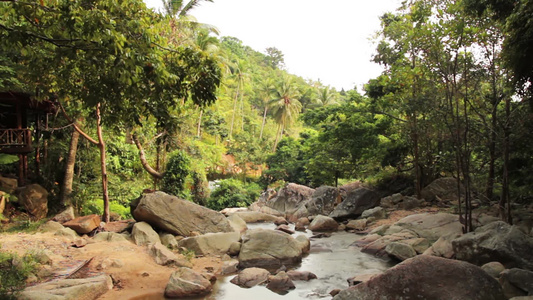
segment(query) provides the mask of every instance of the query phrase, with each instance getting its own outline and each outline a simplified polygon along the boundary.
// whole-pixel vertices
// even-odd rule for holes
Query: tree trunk
[[[278,129],[276,135],[275,143],[273,148],[273,152],[276,152],[277,145],[279,141],[279,135],[281,127],[281,124],[278,124]]]
[[[240,86],[239,88],[239,82],[237,88],[236,93],[234,99],[233,107],[233,111],[232,118],[231,122],[229,136],[231,140],[233,132],[236,110],[237,109],[237,105],[239,93]]]
[[[72,194],[72,185],[74,176],[74,172],[76,159],[77,148],[80,134],[77,130],[73,130],[72,133],[71,138],[68,155],[66,160],[65,173],[63,182],[61,190],[60,201],[60,206],[65,207],[72,205],[71,192]]]
[[[510,100],[508,97],[505,101],[505,107],[506,117],[504,127],[503,159],[503,168],[502,189],[502,193],[499,204],[499,210],[501,218],[508,223],[512,225],[513,221],[512,219],[510,202],[509,187],[509,175],[508,168],[509,170],[510,148]]]
[[[203,111],[203,109],[200,109],[199,118],[198,117],[197,132],[197,137],[200,138],[201,138],[201,126]]]
[[[133,140],[139,151],[140,160],[143,167],[148,173],[156,179],[162,179],[164,174],[159,172],[150,166],[147,160],[143,149],[137,136],[134,133],[133,138]]]
[[[261,140],[263,135],[264,127],[265,125],[267,112],[268,108],[265,106],[263,117],[261,129],[260,134],[259,140]]]
[[[102,218],[105,223],[109,222],[110,220],[109,197],[108,194],[108,182],[106,166],[106,155],[105,151],[106,151],[105,143],[103,137],[100,109],[101,104],[99,102],[96,108],[97,122],[97,126],[98,146],[100,153],[100,159],[102,182],[102,193],[104,204],[104,210]]]

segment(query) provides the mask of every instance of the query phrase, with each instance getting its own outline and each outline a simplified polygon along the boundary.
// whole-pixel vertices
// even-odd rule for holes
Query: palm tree
[[[265,80],[261,81],[260,86],[258,90],[258,95],[264,106],[264,110],[262,123],[259,140],[261,140],[262,139],[268,108],[269,101],[272,99],[272,96],[275,91],[275,85],[274,81],[271,77],[267,77]]]
[[[290,124],[296,120],[302,109],[302,105],[297,98],[301,95],[298,90],[291,77],[284,75],[278,85],[274,92],[275,98],[269,102],[269,107],[270,107],[275,120],[278,125],[278,129],[273,150],[275,151],[281,135],[283,135],[284,131]]]
[[[328,86],[327,87],[317,88],[318,93],[317,104],[321,106],[329,105],[333,104],[337,104],[337,101],[338,95],[335,89]]]
[[[234,125],[235,121],[235,117],[237,110],[237,104],[240,95],[241,104],[243,102],[244,86],[245,80],[249,74],[245,72],[247,65],[244,60],[238,60],[231,65],[232,71],[233,74],[236,78],[237,85],[234,98],[232,118],[230,128],[229,137],[231,138],[233,134]]]

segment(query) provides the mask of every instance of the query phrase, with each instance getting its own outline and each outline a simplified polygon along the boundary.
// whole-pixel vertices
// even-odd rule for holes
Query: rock
[[[178,241],[176,239],[174,235],[167,233],[163,233],[165,234],[160,234],[160,240],[163,245],[169,249],[178,249],[179,247]]]
[[[291,270],[286,272],[290,279],[294,281],[308,281],[312,279],[317,279],[317,277],[314,273],[307,271],[299,271]]]
[[[493,261],[498,261],[508,268],[518,267],[529,270],[533,270],[533,241],[533,237],[526,235],[515,226],[513,226],[501,221],[497,221],[479,228],[472,232],[468,233],[452,241],[452,245],[457,259],[468,261],[475,264],[481,265]]]
[[[275,225],[288,225],[289,223],[286,219],[282,217],[278,217],[274,222]]]
[[[150,244],[161,243],[159,236],[148,223],[144,222],[137,222],[133,227],[132,232],[132,236],[133,242],[137,245],[142,246]]]
[[[114,259],[106,258],[101,261],[101,262],[97,264],[96,269],[99,270],[105,270],[111,267],[116,268],[121,268],[124,266],[124,262],[123,261],[119,259]]]
[[[200,274],[188,268],[181,267],[176,271],[171,274],[169,281],[166,285],[164,295],[169,298],[180,298],[198,296],[204,295],[210,293],[212,289],[212,285],[210,281]]]
[[[266,206],[264,206],[259,209],[259,212],[275,216],[279,217],[283,217],[285,214],[274,209]]]
[[[359,181],[355,181],[353,182],[352,182],[345,184],[338,188],[341,195],[344,199],[347,195],[347,194],[362,187],[362,183]]]
[[[0,191],[3,191],[9,194],[14,194],[18,187],[18,183],[17,179],[13,178],[4,177],[0,176]]]
[[[238,212],[234,214],[241,218],[243,220],[247,223],[251,223],[270,222],[274,222],[278,218],[275,216],[263,213],[252,211],[247,211],[245,212]]]
[[[54,216],[51,220],[60,223],[64,223],[68,221],[73,220],[75,217],[74,209],[73,206],[70,206],[58,214]]]
[[[225,214],[223,215],[228,216],[234,213],[243,211],[247,211],[249,210],[245,207],[229,207],[221,210],[220,213]]]
[[[239,255],[239,259],[241,267],[269,267],[273,268],[291,264],[300,263],[302,256],[302,246],[300,242],[295,239],[290,235],[280,231],[260,229],[248,230],[244,237],[243,235],[241,249]]]
[[[265,282],[267,281],[270,274],[266,269],[253,267],[251,268],[247,268],[243,270],[236,276],[230,280],[230,282],[244,288],[249,288]]]
[[[360,252],[371,254],[378,256],[383,256],[387,254],[385,249],[387,245],[393,242],[406,240],[419,237],[416,234],[409,230],[403,230],[403,231],[377,238],[375,241],[371,242],[366,245],[364,245]]]
[[[413,239],[402,240],[401,243],[404,243],[411,246],[416,252],[417,254],[421,254],[425,252],[430,246],[429,242],[424,238],[411,238]]]
[[[39,220],[46,217],[48,210],[47,204],[48,202],[48,191],[41,186],[37,184],[31,184],[26,186],[25,186],[18,189],[16,195],[20,203],[30,215],[34,216],[35,218]]]
[[[513,297],[508,300],[533,300],[533,296],[520,296],[516,297]]]
[[[501,263],[497,262],[490,262],[481,266],[481,268],[491,276],[495,278],[499,278],[501,272],[505,270],[505,268]]]
[[[228,215],[227,219],[235,232],[243,233],[248,229],[247,226],[246,222],[237,214],[234,214],[229,216]]]
[[[416,208],[421,207],[425,205],[425,200],[423,199],[417,199],[416,197],[404,196],[402,201],[400,204],[400,208],[406,210],[410,210]]]
[[[306,229],[306,225],[307,227],[310,223],[309,219],[307,217],[303,217],[298,219],[295,224],[295,230],[300,231],[305,231]]]
[[[351,218],[356,218],[360,216],[365,210],[372,208],[379,205],[380,199],[379,195],[375,192],[371,190],[364,188],[359,189],[355,190],[348,193],[345,200],[341,203],[330,213],[329,217],[339,220],[343,220]]]
[[[361,283],[366,282],[378,275],[382,274],[383,273],[371,273],[367,274],[360,274],[350,278],[347,280],[350,287],[353,286],[355,286]]]
[[[128,219],[130,220],[122,220],[118,221],[108,222],[104,225],[104,231],[114,232],[116,233],[120,233],[128,231],[131,231],[133,227],[136,222],[132,219]]]
[[[455,253],[452,246],[452,241],[458,237],[462,235],[460,234],[450,234],[452,235],[443,236],[439,238],[436,242],[425,251],[422,253],[425,255],[429,255],[442,257],[447,258],[453,258],[455,255]]]
[[[380,202],[380,205],[385,208],[396,208],[398,203],[399,204],[402,201],[404,196],[402,194],[398,193],[397,193],[390,196],[382,198]]]
[[[175,235],[190,236],[192,232],[198,232],[202,234],[208,233],[225,232],[230,232],[234,231],[229,222],[222,213],[217,212],[196,204],[162,192],[143,194],[138,204],[133,213],[134,218],[139,221],[144,221],[167,232]]]
[[[300,205],[310,199],[312,195],[315,190],[306,186],[296,184],[292,183],[289,183],[278,192],[276,197],[267,202],[265,205],[276,210],[280,212],[285,213],[296,210]]]
[[[522,293],[513,295],[512,296],[520,296],[533,295],[533,272],[531,271],[515,268],[505,270],[500,273],[500,283],[504,286],[512,285],[513,287],[518,288]],[[507,295],[510,299],[511,295]]]
[[[368,221],[367,219],[359,219],[355,220],[351,220],[346,224],[346,228],[352,230],[360,231],[364,231],[366,229]]]
[[[118,242],[127,241],[127,239],[122,235],[118,233],[112,232],[100,232],[93,237],[94,240],[99,241]]]
[[[361,215],[361,218],[365,218],[371,220],[371,222],[375,221],[376,220],[384,219],[386,218],[386,214],[385,210],[381,207],[378,207],[380,206],[365,210]]]
[[[79,299],[83,300],[96,299],[111,289],[113,285],[111,277],[107,275],[101,275],[99,276],[80,279],[61,279],[29,287],[22,292],[20,294],[17,299],[22,300],[40,300],[63,299]]]
[[[54,232],[62,229],[65,228],[64,226],[57,222],[53,221],[49,221],[39,226],[38,231],[41,232]]]
[[[306,237],[308,236],[303,235],[299,235],[296,237],[296,241],[299,243],[302,253],[304,254],[309,253],[311,245],[309,238]]]
[[[263,191],[257,201],[253,203],[249,206],[249,210],[255,211],[259,211],[262,209],[261,208],[265,207],[266,203],[276,196],[277,196],[277,191],[271,188],[267,188],[264,192]]]
[[[210,255],[221,255],[226,254],[229,250],[231,245],[235,242],[239,242],[240,238],[240,234],[237,232],[229,232],[225,233],[211,233],[198,236],[194,237],[184,238],[178,242],[179,247],[184,247],[195,252],[196,255],[201,255],[205,256]]]
[[[238,269],[239,261],[235,259],[231,259],[233,260],[225,261],[224,261],[220,269],[219,274],[220,275],[222,276],[231,274],[236,273],[237,273]]]
[[[369,234],[367,235],[362,237],[358,240],[357,240],[351,245],[359,247],[363,247],[372,243],[382,238],[384,236],[377,234]]]
[[[404,229],[408,229],[416,233],[419,237],[426,238],[431,244],[442,236],[446,236],[454,234],[462,234],[462,226],[457,215],[445,213],[429,214],[424,213],[420,214],[416,214],[408,216],[399,220],[384,233],[389,235],[396,226],[399,230]]]
[[[502,300],[506,299],[498,282],[478,267],[465,262],[423,255],[407,260],[367,281],[342,291],[332,299],[334,300],[353,299],[364,300],[387,299],[453,299],[476,300]]]
[[[227,250],[227,254],[233,256],[237,256],[239,254],[241,247],[241,243],[239,242],[232,242],[230,246],[228,252]]]
[[[391,242],[386,246],[385,251],[388,255],[393,257],[401,261],[403,261],[410,258],[414,257],[418,254],[416,252],[410,245],[399,242]]]
[[[310,224],[308,228],[308,229],[312,231],[323,232],[337,231],[338,227],[338,224],[333,218],[321,215],[317,215]]]
[[[422,198],[429,202],[436,202],[434,201],[443,202],[456,202],[458,198],[457,192],[458,190],[457,179],[450,177],[443,177],[435,180],[426,187],[422,189],[421,194]],[[465,188],[461,186],[461,191]]]
[[[188,261],[181,255],[179,256],[164,246],[159,242],[156,243],[149,246],[149,252],[152,256],[157,264],[165,266],[170,266],[181,267],[192,268],[192,264]]]
[[[70,239],[74,239],[79,237],[77,233],[73,230],[69,228],[64,228],[55,232],[54,235],[60,236],[64,236],[70,238]]]
[[[299,219],[304,217],[308,217],[310,216],[305,205],[304,204],[306,203],[304,203],[297,208],[297,209],[290,211],[286,213],[286,217],[289,222],[294,223]]]
[[[294,234],[295,232],[295,231],[291,229],[288,225],[281,225],[277,226],[276,230],[277,230],[290,234]]]
[[[99,216],[95,214],[91,214],[93,215],[89,215],[76,218],[67,222],[63,223],[63,226],[70,228],[77,232],[79,234],[85,234],[89,233],[95,229],[99,227],[101,220]]]
[[[334,297],[338,294],[339,294],[341,290],[339,289],[334,289],[330,291],[329,294],[333,297]]]
[[[7,200],[5,194],[6,196],[6,193],[2,191],[0,191],[0,215],[2,215],[5,209],[6,204]]]
[[[389,223],[384,225],[382,225],[375,228],[370,231],[369,234],[377,234],[382,236],[386,234],[385,233],[390,227]]]
[[[270,277],[268,283],[266,287],[271,290],[277,293],[283,294],[287,292],[292,289],[295,289],[295,286],[291,279],[287,274],[286,272],[282,271],[271,277]]]
[[[337,188],[328,186],[321,186],[314,191],[312,195],[310,200],[305,203],[305,206],[307,210],[309,215],[329,215],[334,209],[336,205],[342,202],[340,191]]]

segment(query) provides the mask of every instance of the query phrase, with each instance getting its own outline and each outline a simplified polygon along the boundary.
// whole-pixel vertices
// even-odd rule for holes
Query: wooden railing
[[[31,147],[31,131],[28,129],[0,129],[0,148],[12,147],[13,148],[26,148]]]

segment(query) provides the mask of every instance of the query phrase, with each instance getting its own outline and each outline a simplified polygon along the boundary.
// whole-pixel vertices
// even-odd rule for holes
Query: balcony
[[[0,153],[17,154],[26,154],[32,152],[31,141],[32,137],[31,130],[27,129],[0,129]]]

